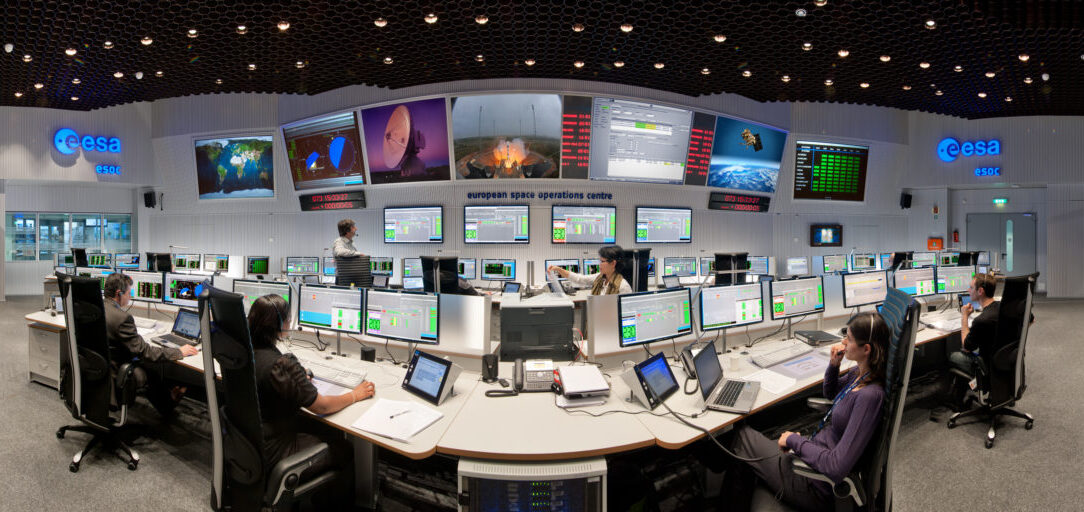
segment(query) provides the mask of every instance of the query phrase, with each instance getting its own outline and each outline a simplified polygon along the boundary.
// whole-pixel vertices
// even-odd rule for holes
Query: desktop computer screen
[[[130,290],[130,295],[132,300],[146,302],[159,303],[163,301],[163,273],[157,272],[126,271],[125,274],[133,280]]]
[[[808,257],[788,257],[786,260],[786,274],[789,276],[797,276],[810,275]]]
[[[974,266],[964,266],[960,267],[940,267],[936,270],[937,294],[948,293],[952,294],[967,292],[976,273]]]
[[[256,280],[234,280],[232,284],[232,292],[243,296],[243,301],[244,311],[247,316],[252,305],[256,299],[265,295],[274,294],[281,296],[286,300],[288,305],[292,303],[292,288],[290,284],[285,282],[280,282]]]
[[[894,287],[914,297],[918,297],[932,295],[937,293],[935,283],[935,270],[933,266],[921,268],[897,270],[894,274]]]
[[[99,283],[99,289],[104,292],[105,282],[106,277],[114,273],[113,269],[108,269],[89,267],[75,267],[75,275],[83,277],[93,277],[98,279]]]
[[[402,289],[410,291],[424,291],[424,277],[404,277],[402,281]]]
[[[618,300],[618,322],[620,346],[625,347],[678,337],[691,332],[691,291],[687,288],[619,295]]]
[[[750,266],[749,272],[753,274],[766,275],[773,274],[769,270],[769,256],[749,256],[747,260]]]
[[[317,275],[319,272],[319,257],[286,257],[286,271],[287,275]]]
[[[578,259],[556,259],[552,260],[545,260],[545,269],[547,269],[551,266],[555,266],[576,273],[581,273],[580,260]],[[558,280],[565,280],[559,274],[557,274]]]
[[[635,239],[636,243],[691,243],[691,232],[692,210],[688,208],[666,208],[637,206],[636,211],[636,226]]]
[[[664,257],[664,263],[663,276],[672,275],[680,277],[689,277],[697,275],[697,259],[694,257]]]
[[[616,208],[611,206],[568,206],[554,205],[552,209],[552,244],[611,244],[616,243]]]
[[[323,276],[336,276],[336,265],[334,257],[323,257],[322,266]]]
[[[203,289],[204,285],[213,285],[213,276],[207,276],[188,274],[165,273],[165,287],[164,291],[163,302],[177,306],[193,308],[198,306],[198,298]]]
[[[229,255],[225,254],[203,254],[203,270],[209,272],[214,272],[227,273],[229,270]]]
[[[299,289],[298,310],[298,325],[342,332],[360,334],[362,330],[361,320],[362,302],[362,289],[353,289],[342,287],[301,284]]]
[[[858,273],[846,274],[842,276],[843,303],[845,307],[851,308],[883,302],[887,294],[888,282],[887,271],[882,270]]]
[[[937,262],[937,253],[933,252],[913,252],[912,257],[912,268],[916,268],[934,266]]]
[[[877,268],[877,254],[867,253],[861,254],[854,254],[852,258],[851,271],[860,271],[873,270]]]
[[[824,305],[823,276],[817,276],[779,281],[773,281],[769,283],[769,287],[772,303],[771,316],[772,320],[776,320],[824,311]]]
[[[115,268],[120,269],[130,269],[139,270],[140,266],[140,254],[136,253],[117,253],[114,258]]]
[[[372,275],[385,275],[389,276],[393,275],[394,265],[394,257],[370,257],[370,269]],[[420,259],[419,261],[419,269],[420,267]]]
[[[487,205],[485,206],[464,206],[464,243],[529,243],[529,205]]]
[[[474,258],[458,258],[457,265],[457,273],[460,278],[468,280],[472,280],[477,278],[476,259]]]
[[[709,287],[702,289],[699,297],[700,331],[703,332],[759,323],[763,321],[763,301],[762,288],[759,283],[728,286],[721,286]]]
[[[172,255],[174,270],[185,270],[183,269],[198,270],[201,268],[201,254],[184,254],[176,253]]]
[[[847,255],[827,255],[823,257],[823,270],[825,274],[828,274],[847,271]]]
[[[437,344],[439,340],[439,297],[435,294],[368,290],[365,312],[365,331],[367,335],[413,343]]]
[[[715,271],[715,257],[700,257],[699,260],[699,276],[706,276],[713,275]]]
[[[246,275],[267,275],[269,272],[269,264],[270,258],[267,256],[248,256],[246,259]]]
[[[593,180],[612,180],[680,185],[684,182],[689,141],[692,125],[692,114],[690,110],[638,101],[613,98],[595,97],[592,102],[589,177]]]
[[[600,260],[596,258],[592,258],[583,260],[584,270],[583,274],[588,275],[596,274],[601,271],[600,266]]]
[[[54,266],[73,267],[75,266],[75,262],[74,257],[70,252],[66,253],[56,253],[55,256]]]
[[[482,259],[481,279],[486,280],[501,280],[514,281],[516,277],[516,261],[513,259]]]
[[[979,251],[977,261],[976,263],[979,265],[988,266],[990,265],[990,251]]]
[[[959,264],[959,259],[960,255],[959,252],[941,252],[939,255],[939,259],[938,266],[955,266]]]
[[[88,255],[88,266],[92,267],[107,268],[113,268],[113,255],[106,253],[93,253]]]
[[[404,258],[402,261],[402,277],[404,280],[410,278],[423,278],[423,269],[420,256],[417,258]]]
[[[883,270],[890,270],[892,266],[893,257],[893,253],[883,253],[879,255],[879,268]]]
[[[427,206],[419,207],[384,208],[384,243],[443,243],[443,225],[442,214],[443,210],[441,206]]]

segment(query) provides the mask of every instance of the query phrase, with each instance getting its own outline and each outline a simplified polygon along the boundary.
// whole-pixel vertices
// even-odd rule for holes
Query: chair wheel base
[[[57,431],[56,434],[57,439],[64,439],[65,435],[65,433],[63,429],[61,429]]]
[[[73,462],[69,464],[69,468],[70,472],[74,473],[78,472],[80,466],[79,463]]]
[[[1030,420],[1026,422],[1024,426],[1026,430],[1030,430],[1033,428],[1034,424],[1035,423],[1031,420]]]
[[[989,439],[985,440],[985,448],[989,449],[993,447],[994,443],[993,440]]]
[[[956,424],[955,420],[950,419],[947,423],[947,428],[950,429],[954,429],[956,426]]]
[[[133,471],[137,470],[138,468],[138,461],[129,461],[127,465],[128,470]]]

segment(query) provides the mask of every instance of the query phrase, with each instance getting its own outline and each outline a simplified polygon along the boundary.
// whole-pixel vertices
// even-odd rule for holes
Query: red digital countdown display
[[[586,179],[588,175],[590,148],[592,99],[588,97],[572,96],[564,96],[561,127],[562,131],[561,158],[561,178],[568,179]]]
[[[690,133],[686,165],[685,184],[702,186],[707,184],[710,167],[715,128],[715,116],[697,112],[694,115]]]
[[[710,194],[708,209],[720,210],[758,212],[768,212],[771,197],[718,192],[714,192]]]
[[[302,211],[321,211],[351,209],[360,209],[366,207],[366,203],[364,191],[359,191],[340,192],[299,195],[300,206]]]

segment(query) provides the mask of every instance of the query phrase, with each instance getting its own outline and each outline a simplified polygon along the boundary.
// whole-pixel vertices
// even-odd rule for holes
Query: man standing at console
[[[353,240],[357,233],[357,228],[355,222],[349,219],[343,219],[337,224],[339,236],[333,243],[332,252],[336,265],[336,284],[342,286],[372,287],[372,278],[369,256],[362,253],[355,248]]]

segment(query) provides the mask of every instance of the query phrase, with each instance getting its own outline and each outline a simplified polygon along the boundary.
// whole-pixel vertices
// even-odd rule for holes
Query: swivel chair
[[[336,279],[335,284],[339,286],[354,286],[360,288],[371,288],[373,280],[371,269],[370,257],[366,255],[365,256],[343,257],[335,257],[336,273]]]
[[[263,449],[263,436],[254,364],[254,355],[242,302],[243,296],[207,286],[198,298],[208,406],[212,427],[212,460],[211,505],[214,510],[276,510],[334,480],[339,474],[334,471],[324,472],[302,483],[300,473],[328,457],[328,445],[323,443],[304,449],[273,464],[267,461]],[[216,384],[215,364],[219,367],[221,382]]]
[[[83,449],[75,454],[69,466],[71,472],[77,472],[84,457],[99,444],[112,451],[121,450],[128,456],[128,470],[136,470],[140,459],[139,454],[121,440],[122,428],[126,423],[128,406],[133,403],[136,393],[133,372],[139,363],[136,359],[119,365],[116,374],[112,375],[103,301],[98,278],[68,276],[58,273],[57,278],[65,305],[64,309],[67,331],[67,343],[61,343],[60,395],[71,415],[82,424],[62,426],[55,434],[61,440],[69,430],[93,435]]]
[[[1014,416],[1025,420],[1024,428],[1030,430],[1034,424],[1034,419],[1031,415],[1012,408],[1017,400],[1021,399],[1026,388],[1024,364],[1028,331],[1032,320],[1031,311],[1035,283],[1039,274],[1035,273],[1027,276],[1012,277],[1005,279],[999,311],[996,332],[996,341],[992,354],[979,353],[984,370],[972,375],[960,369],[951,369],[953,374],[967,381],[975,379],[978,385],[970,397],[976,401],[976,407],[952,415],[947,422],[948,429],[954,428],[960,418],[972,416],[984,416],[989,418],[989,428],[985,440],[985,448],[992,448],[996,435],[997,420],[1002,416]]]

